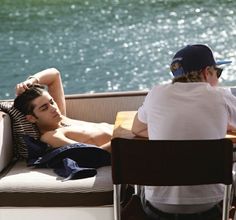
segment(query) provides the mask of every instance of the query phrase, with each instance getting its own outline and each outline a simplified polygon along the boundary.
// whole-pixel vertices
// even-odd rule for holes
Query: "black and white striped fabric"
[[[7,101],[5,102],[0,102],[0,110],[5,112],[10,115],[12,126],[13,142],[14,146],[15,156],[18,157],[22,158],[27,159],[28,155],[27,147],[25,142],[23,138],[23,135],[28,135],[36,139],[40,138],[39,132],[36,126],[33,124],[27,121],[24,115],[15,108],[13,106],[13,102]]]

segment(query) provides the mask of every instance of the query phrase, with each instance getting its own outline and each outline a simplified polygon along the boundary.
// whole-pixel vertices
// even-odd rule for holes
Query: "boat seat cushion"
[[[3,175],[0,179],[0,206],[68,206],[87,206],[108,205],[112,204],[112,190],[113,188],[111,174],[111,167],[109,166],[102,167],[97,169],[97,174],[92,177],[82,179],[63,181],[63,178],[58,176],[50,169],[27,167],[25,161],[21,160],[14,165],[7,174]]]
[[[13,106],[13,102],[7,101],[5,102],[0,102],[0,110],[1,110],[5,112],[10,116],[12,125],[13,140],[14,148],[14,153],[16,157],[24,158],[25,159],[28,157],[27,146],[23,138],[23,135],[28,135],[36,139],[39,138],[39,132],[36,126],[33,124],[27,121],[24,115],[15,108]]]

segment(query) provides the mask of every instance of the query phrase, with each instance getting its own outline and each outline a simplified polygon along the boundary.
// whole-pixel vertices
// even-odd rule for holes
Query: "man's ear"
[[[202,75],[205,81],[207,81],[208,77],[208,76],[210,73],[209,69],[210,71],[210,67],[208,66],[206,67],[202,70]]]
[[[36,117],[30,114],[29,114],[25,116],[27,117],[26,118],[29,122],[34,123],[35,123],[37,119],[36,118]]]

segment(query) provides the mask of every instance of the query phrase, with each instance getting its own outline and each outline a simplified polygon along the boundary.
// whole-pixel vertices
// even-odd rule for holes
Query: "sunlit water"
[[[184,1],[174,0],[57,0],[0,0],[0,77],[0,99],[11,98],[15,96],[14,88],[16,83],[22,81],[30,74],[49,67],[56,67],[61,71],[66,94],[117,91],[142,90],[151,88],[154,84],[167,82],[172,77],[169,73],[169,64],[172,57],[177,50],[187,44],[198,43],[205,43],[213,48],[217,59],[229,59],[234,62],[225,68],[221,84],[228,86],[236,85],[236,68],[235,64],[236,56],[236,1],[232,0]]]

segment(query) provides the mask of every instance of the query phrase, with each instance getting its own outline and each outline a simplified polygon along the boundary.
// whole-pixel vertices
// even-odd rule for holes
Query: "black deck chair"
[[[112,175],[114,187],[114,220],[121,220],[120,195],[120,190],[121,184],[145,185],[154,186],[171,186],[190,185],[213,184],[221,183],[225,185],[225,191],[223,203],[223,212],[222,219],[225,220],[229,218],[230,198],[232,183],[232,170],[233,148],[233,143],[228,139],[204,140],[149,140],[114,138],[111,143],[112,149]]]

